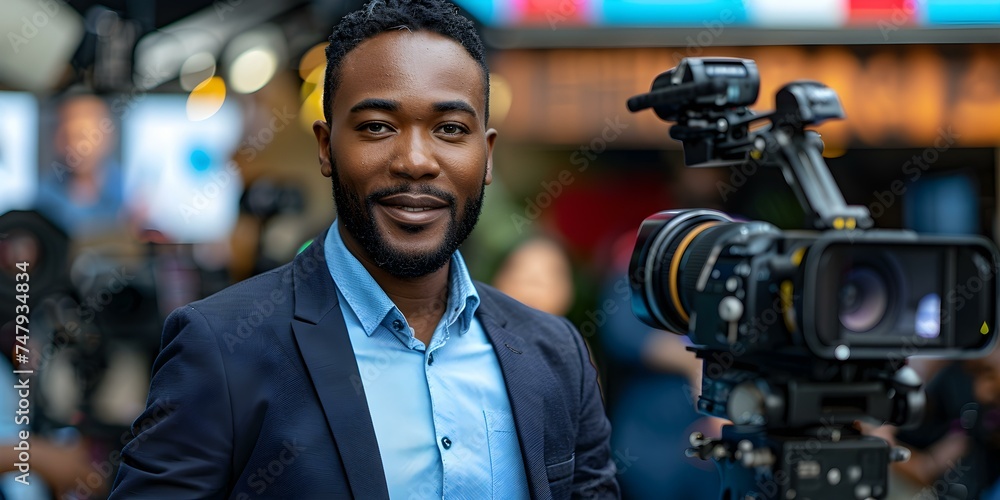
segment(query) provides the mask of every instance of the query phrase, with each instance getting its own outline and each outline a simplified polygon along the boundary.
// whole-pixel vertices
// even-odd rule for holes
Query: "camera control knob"
[[[728,323],[727,339],[730,344],[735,344],[737,340],[738,328],[738,321],[742,316],[744,309],[742,302],[737,298],[733,296],[726,296],[720,301],[718,314],[719,318]]]
[[[911,457],[911,451],[904,447],[899,446],[895,446],[890,449],[889,456],[889,460],[892,462],[907,462]]]
[[[722,299],[719,304],[719,318],[727,322],[735,322],[741,318],[744,310],[744,306],[740,300],[733,296],[727,296]]]

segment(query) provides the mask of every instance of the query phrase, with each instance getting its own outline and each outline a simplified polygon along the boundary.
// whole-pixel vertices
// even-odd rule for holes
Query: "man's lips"
[[[449,203],[435,196],[423,194],[402,193],[384,197],[378,200],[378,203],[389,217],[397,222],[408,225],[421,225],[430,223],[448,212]]]
[[[435,196],[424,194],[401,193],[384,197],[378,200],[379,203],[390,207],[395,207],[416,212],[429,209],[447,208],[449,203]]]

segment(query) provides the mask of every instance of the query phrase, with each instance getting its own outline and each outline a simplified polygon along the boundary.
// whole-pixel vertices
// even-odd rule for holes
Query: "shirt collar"
[[[402,316],[398,309],[362,264],[347,248],[340,234],[339,219],[334,221],[329,230],[325,242],[325,252],[329,272],[339,291],[360,321],[366,335],[371,336],[380,324],[384,322],[390,314]],[[448,303],[443,318],[444,324],[449,327],[457,322],[458,332],[463,335],[470,327],[476,310],[481,302],[461,253],[457,251],[452,256],[449,277]]]

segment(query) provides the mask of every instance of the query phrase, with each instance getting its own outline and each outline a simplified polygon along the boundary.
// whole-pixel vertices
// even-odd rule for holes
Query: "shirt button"
[[[432,365],[434,361],[434,358],[433,353],[429,353],[428,356],[428,365]]]
[[[447,437],[443,437],[441,440],[441,443],[444,449],[449,449],[452,445],[452,441]]]
[[[394,320],[392,324],[393,328],[397,331],[401,331],[403,328],[403,324],[401,320],[397,319],[395,320]]]

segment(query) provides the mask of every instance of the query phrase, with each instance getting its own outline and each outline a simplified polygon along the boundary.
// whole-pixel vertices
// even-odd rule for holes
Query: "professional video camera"
[[[640,228],[629,271],[633,311],[646,325],[688,335],[704,365],[702,392],[697,405],[700,412],[731,420],[719,440],[692,434],[689,455],[715,459],[723,477],[722,499],[846,499],[886,498],[888,462],[906,460],[910,452],[859,432],[856,421],[905,426],[920,422],[924,404],[923,384],[904,359],[913,354],[968,358],[986,353],[996,345],[999,252],[992,242],[982,237],[932,237],[903,230],[876,230],[866,207],[847,205],[823,159],[820,135],[803,128],[845,115],[835,91],[815,81],[792,81],[776,93],[776,111],[759,114],[747,108],[758,99],[759,75],[753,60],[725,58],[688,58],[655,79],[651,91],[628,100],[632,113],[651,107],[662,120],[674,122],[669,136],[682,142],[688,167],[742,164],[779,167],[808,215],[809,230],[783,231],[764,221],[739,222],[716,210],[676,210],[660,212],[646,219]],[[944,495],[955,499],[965,496],[960,487]],[[762,120],[769,122],[751,131],[750,124]]]

